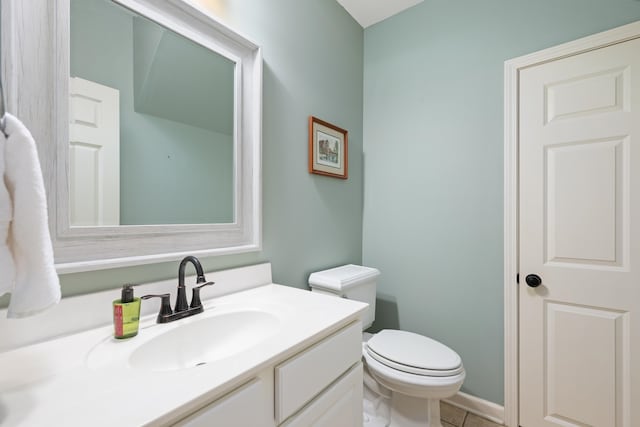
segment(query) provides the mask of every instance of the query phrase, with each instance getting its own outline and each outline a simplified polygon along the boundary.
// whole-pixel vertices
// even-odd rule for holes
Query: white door
[[[640,427],[640,38],[600,49],[524,69],[520,72],[519,171],[519,225],[520,317],[519,321],[520,425],[524,427],[561,426]],[[527,287],[526,277],[535,274],[541,278],[541,286]],[[535,277],[528,279],[535,286]]]
[[[73,76],[70,80],[70,135],[69,150],[70,186],[69,190],[70,204],[70,226],[119,225],[120,198],[119,193],[120,181],[119,154],[119,90]]]

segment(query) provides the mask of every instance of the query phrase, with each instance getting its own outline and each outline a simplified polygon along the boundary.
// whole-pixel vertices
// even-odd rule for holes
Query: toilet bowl
[[[451,397],[458,392],[465,378],[465,372],[460,356],[444,344],[419,334],[400,330],[386,329],[374,334],[363,333],[363,359],[365,367],[365,384],[364,425],[368,427],[388,426],[393,427],[442,427],[440,420],[440,399]],[[367,302],[370,306],[363,316],[363,330],[369,327],[374,320],[375,306],[376,280],[380,273],[377,269],[354,265],[347,265],[311,274],[309,281],[312,291]]]
[[[369,374],[381,385],[390,391],[390,426],[415,427],[422,426],[441,427],[440,418],[440,399],[450,397],[457,393],[465,379],[465,373],[460,357],[452,350],[440,343],[427,337],[409,332],[397,330],[383,330],[370,338],[363,346],[363,356]]]

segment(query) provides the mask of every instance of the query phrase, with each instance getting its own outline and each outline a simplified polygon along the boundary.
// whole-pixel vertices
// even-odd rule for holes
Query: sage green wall
[[[310,272],[342,263],[361,263],[363,186],[362,157],[362,100],[363,30],[335,1],[317,0],[271,0],[267,2],[247,2],[240,0],[226,0],[224,9],[211,9],[218,12],[221,20],[263,47],[264,62],[262,175],[263,179],[263,248],[261,252],[201,259],[206,269],[221,269],[267,261],[272,262],[274,281],[304,289]],[[349,180],[342,180],[307,173],[307,121],[309,115],[315,115],[349,131]],[[178,262],[136,267],[72,274],[60,276],[64,296],[118,287],[123,283],[136,283],[176,277]]]
[[[417,6],[365,30],[364,107],[365,200],[363,226],[363,263],[382,270],[379,286],[380,307],[376,327],[393,326],[428,335],[454,348],[462,357],[467,373],[463,391],[497,403],[503,403],[503,219],[503,61],[640,19],[640,2],[632,0],[511,0],[426,0]]]

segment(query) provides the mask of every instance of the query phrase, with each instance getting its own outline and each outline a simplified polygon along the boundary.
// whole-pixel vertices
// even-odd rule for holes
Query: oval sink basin
[[[134,350],[129,357],[129,365],[133,368],[154,371],[169,371],[190,368],[203,365],[221,359],[232,356],[249,349],[261,343],[277,332],[280,322],[277,316],[272,313],[254,310],[223,313],[200,319],[193,319],[151,339]]]

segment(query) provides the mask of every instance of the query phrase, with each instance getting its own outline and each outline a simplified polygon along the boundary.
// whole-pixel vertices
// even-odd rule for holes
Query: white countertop
[[[298,352],[319,339],[358,319],[366,307],[363,303],[318,294],[294,288],[272,284],[204,301],[205,313],[167,324],[155,325],[155,315],[143,317],[138,336],[125,340],[113,340],[113,326],[103,327],[0,354],[0,425],[4,427],[75,426],[160,426],[172,423],[250,379],[275,361],[282,360]],[[276,333],[252,347],[235,355],[201,366],[166,372],[151,372],[130,367],[125,360],[114,358],[88,366],[87,357],[96,346],[108,346],[135,347],[137,342],[144,343],[151,336],[175,327],[184,322],[193,322],[221,311],[239,309],[267,310],[276,313],[281,323]]]

